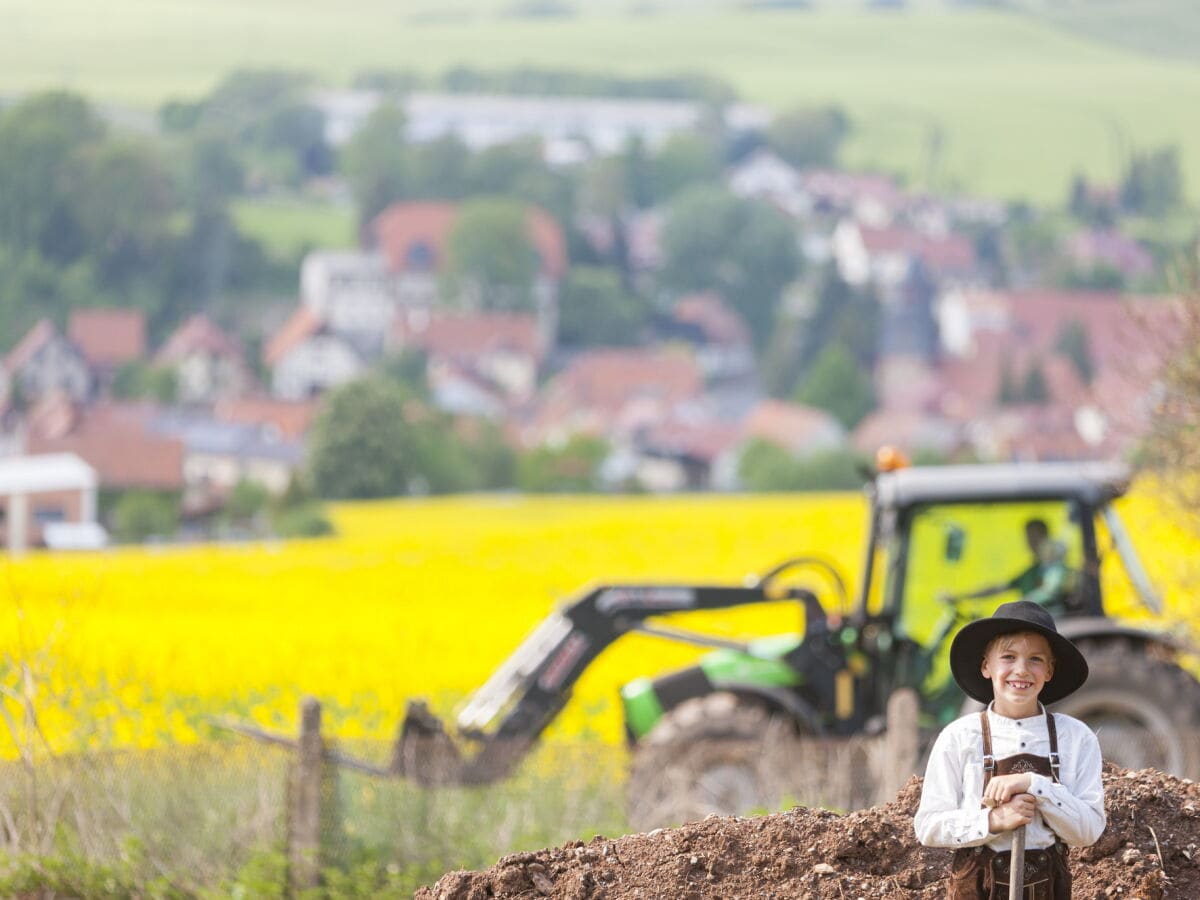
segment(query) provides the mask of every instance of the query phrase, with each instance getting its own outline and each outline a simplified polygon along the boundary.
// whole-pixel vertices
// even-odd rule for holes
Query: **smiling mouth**
[[[1008,686],[1017,690],[1026,690],[1032,686],[1032,682],[1026,681],[1007,681]]]

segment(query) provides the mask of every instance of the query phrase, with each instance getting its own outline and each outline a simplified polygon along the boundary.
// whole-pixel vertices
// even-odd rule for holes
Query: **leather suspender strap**
[[[1049,761],[1053,779],[1056,783],[1060,781],[1060,760],[1058,752],[1058,746],[1055,719],[1054,715],[1047,710],[1046,713],[1048,735],[1050,748]]]
[[[992,745],[989,720],[986,709],[980,712],[980,716],[983,745],[983,765],[984,769],[983,784],[985,789],[995,772],[995,759],[992,753]]]

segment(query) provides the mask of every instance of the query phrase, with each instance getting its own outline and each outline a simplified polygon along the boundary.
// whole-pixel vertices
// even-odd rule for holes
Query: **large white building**
[[[706,108],[695,101],[613,98],[475,94],[448,94],[413,92],[400,103],[406,122],[405,139],[425,142],[452,135],[474,150],[533,136],[549,144],[581,140],[598,156],[619,153],[635,137],[651,148],[659,147],[673,134],[698,130]],[[325,138],[334,147],[345,143],[356,133],[385,98],[381,92],[360,90],[324,90],[313,93],[311,102],[325,115]],[[771,116],[763,109],[746,105],[733,105],[725,111],[726,124],[737,130],[765,127]]]

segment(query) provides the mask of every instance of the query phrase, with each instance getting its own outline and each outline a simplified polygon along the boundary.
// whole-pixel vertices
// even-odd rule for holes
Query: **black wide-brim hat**
[[[1082,654],[1072,642],[1058,633],[1053,617],[1040,605],[1032,601],[1020,600],[999,605],[990,617],[974,621],[963,627],[954,638],[950,652],[950,666],[955,680],[967,695],[983,703],[990,703],[994,698],[992,681],[981,674],[981,668],[985,651],[992,639],[1001,635],[1022,632],[1033,632],[1046,637],[1054,655],[1053,676],[1045,684],[1038,698],[1044,704],[1049,705],[1065,698],[1084,684],[1088,676],[1088,665]]]

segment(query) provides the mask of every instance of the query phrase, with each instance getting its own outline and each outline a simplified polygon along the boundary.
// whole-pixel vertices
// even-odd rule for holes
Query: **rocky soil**
[[[694,900],[718,898],[866,900],[870,898],[942,898],[949,851],[919,847],[911,823],[920,797],[921,779],[914,777],[890,803],[844,815],[806,807],[757,818],[712,817],[677,828],[608,839],[601,837],[556,848],[506,856],[485,872],[452,872],[416,894],[418,900],[631,900]],[[1151,770],[1129,771],[1106,766],[1105,782],[1108,825],[1097,845],[1071,851],[1075,898],[1142,898],[1200,899],[1200,785]]]

